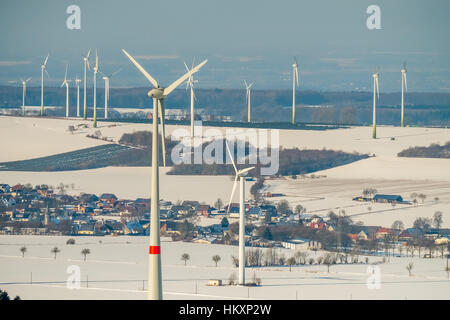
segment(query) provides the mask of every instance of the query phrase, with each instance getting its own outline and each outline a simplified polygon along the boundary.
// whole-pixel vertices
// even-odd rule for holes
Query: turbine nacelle
[[[158,100],[166,98],[165,97],[164,92],[164,88],[155,88],[148,91],[148,96]]]

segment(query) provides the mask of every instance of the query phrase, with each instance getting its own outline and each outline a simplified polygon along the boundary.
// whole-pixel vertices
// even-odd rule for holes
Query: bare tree
[[[408,244],[407,247],[407,252],[411,253],[411,257],[414,257],[414,253],[416,249],[414,245],[412,244]],[[408,254],[407,255],[408,257]]]
[[[24,255],[27,250],[26,246],[22,246],[20,249],[21,254],[22,252],[22,257],[24,257]]]
[[[239,267],[239,258],[235,256],[232,256],[232,258],[231,256],[232,262],[235,267]]]
[[[391,227],[393,229],[399,230],[403,230],[404,229],[404,225],[402,221],[401,220],[398,220],[394,221]]]
[[[335,257],[336,256],[332,253],[326,253],[324,257],[323,263],[326,265],[327,265],[327,271],[329,274],[329,267],[336,262]]]
[[[278,259],[279,264],[282,266],[285,264],[286,260],[285,255],[283,254],[281,254]]]
[[[218,255],[214,255],[212,258],[212,259],[215,263],[216,268],[218,263],[221,259],[222,258]]]
[[[219,211],[223,206],[223,200],[222,202],[221,198],[218,198],[216,202],[215,201],[215,206]]]
[[[433,222],[434,226],[438,229],[438,233],[440,236],[440,228],[443,222],[443,220],[442,215],[443,215],[441,211],[436,211],[434,214],[433,218]]]
[[[181,260],[183,260],[185,264],[186,267],[186,265],[188,260],[190,260],[190,255],[186,253],[183,253],[181,257]]]
[[[441,258],[444,258],[444,254],[446,250],[446,246],[447,248],[446,244],[439,244],[437,247],[441,255]]]
[[[324,260],[323,256],[319,256],[321,257],[317,257],[317,264],[322,264],[323,260]]]
[[[291,257],[287,260],[287,264],[289,265],[289,270],[291,273],[291,267],[296,264],[296,260],[295,257]]]
[[[420,199],[422,203],[422,205],[427,197],[425,194],[421,193],[418,195],[419,200]]]
[[[51,249],[51,253],[55,254],[54,255],[54,259],[56,260],[57,253],[61,252],[59,251],[61,250],[57,247],[55,247]]]
[[[406,268],[408,271],[409,272],[409,276],[411,276],[412,268],[413,270],[413,262],[410,262],[406,267]]]
[[[84,257],[84,261],[86,261],[86,259],[87,255],[91,253],[90,250],[91,249],[86,248],[82,250],[81,253]]]

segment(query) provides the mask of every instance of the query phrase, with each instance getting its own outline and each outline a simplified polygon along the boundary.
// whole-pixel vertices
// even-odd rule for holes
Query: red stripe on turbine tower
[[[160,254],[160,246],[149,246],[149,254]]]

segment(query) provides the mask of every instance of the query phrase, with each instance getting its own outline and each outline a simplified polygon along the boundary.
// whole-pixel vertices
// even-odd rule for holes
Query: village
[[[434,219],[417,218],[412,227],[405,227],[401,221],[396,221],[391,227],[381,226],[365,226],[360,223],[353,223],[343,210],[336,213],[330,211],[326,217],[308,213],[306,209],[299,204],[293,211],[285,199],[272,204],[268,199],[283,196],[269,193],[263,200],[250,200],[245,206],[247,221],[245,233],[245,242],[247,247],[286,248],[297,250],[323,250],[343,252],[356,252],[367,255],[399,256],[417,253],[424,258],[441,257],[448,249],[450,238],[450,229],[439,228],[442,223],[442,213],[436,212]],[[112,236],[148,236],[150,220],[150,199],[139,198],[134,200],[119,199],[114,194],[106,193],[99,195],[83,193],[77,196],[66,195],[64,183],[57,187],[57,192],[47,185],[16,185],[0,184],[0,235],[29,235]],[[162,235],[171,237],[173,241],[183,241],[196,243],[238,245],[238,233],[239,203],[232,203],[224,206],[220,198],[212,205],[189,200],[175,202],[160,200],[161,231]],[[393,206],[400,203],[414,205],[418,200],[410,202],[397,195],[370,194],[375,190],[363,190],[362,196],[353,197],[354,201],[390,202]],[[422,255],[420,249],[426,249],[426,253]]]

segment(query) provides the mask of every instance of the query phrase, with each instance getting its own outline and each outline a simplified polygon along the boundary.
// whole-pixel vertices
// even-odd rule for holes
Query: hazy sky
[[[168,85],[184,72],[183,61],[210,59],[197,76],[199,80],[198,87],[242,88],[242,80],[255,81],[254,89],[291,88],[291,67],[294,55],[298,57],[300,72],[300,89],[329,90],[369,90],[372,78],[371,74],[377,67],[380,72],[380,91],[399,91],[402,62],[407,61],[409,91],[435,91],[450,92],[450,44],[449,40],[450,22],[450,0],[421,1],[417,0],[376,1],[356,0],[317,0],[313,1],[287,0],[166,0],[162,1],[140,0],[117,1],[109,0],[38,0],[1,0],[0,5],[0,85],[19,77],[33,77],[32,85],[39,85],[40,65],[46,54],[50,53],[47,69],[50,75],[48,84],[59,85],[64,77],[65,64],[69,62],[69,77],[82,76],[82,56],[89,48],[98,49],[101,70],[109,74],[122,67],[124,69],[111,80],[111,87],[147,86],[148,82],[121,52],[121,48],[127,49],[162,85]],[[66,8],[74,3],[81,8],[81,30],[68,30]],[[381,30],[369,30],[366,25],[368,6],[374,4],[381,7]]]

